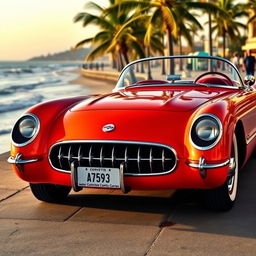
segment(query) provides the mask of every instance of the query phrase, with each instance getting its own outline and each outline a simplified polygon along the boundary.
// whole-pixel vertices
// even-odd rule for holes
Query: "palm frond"
[[[195,17],[196,16],[192,14],[185,9],[182,8],[181,13],[182,11],[182,15],[183,21],[186,20],[191,22],[196,25],[199,29],[202,29],[203,28],[201,24]]]
[[[163,18],[166,24],[170,29],[173,35],[176,37],[177,33],[177,28],[176,21],[172,12],[167,6],[165,6],[161,8]]]
[[[190,46],[194,45],[193,44],[193,40],[189,29],[183,24],[182,26],[181,24],[180,31],[180,35],[184,37]]]
[[[249,21],[248,19],[248,24],[252,22],[256,19],[256,15],[255,13],[252,17],[250,17]]]
[[[187,7],[190,9],[200,10],[205,11],[209,13],[214,14],[219,13],[217,14],[223,17],[223,18],[228,16],[227,12],[222,9],[214,3],[204,2],[195,2],[189,1],[191,2],[186,2]]]
[[[143,14],[138,16],[133,17],[121,26],[121,27],[117,32],[114,37],[114,40],[118,39],[122,33],[124,29],[127,29],[128,25],[129,25],[135,21],[141,19],[143,19],[147,17],[147,15]]]
[[[84,12],[77,14],[74,18],[74,22],[79,22],[79,21],[83,22],[83,27],[85,27],[90,24],[98,25],[100,27],[106,29],[110,29],[114,30],[114,28],[113,26],[108,20],[101,16],[93,15],[89,13],[85,12]]]
[[[92,38],[88,38],[81,41],[76,44],[75,47],[76,50],[84,46],[85,44],[93,42],[94,38],[95,37],[90,37]]]
[[[151,38],[153,27],[152,23],[149,23],[148,27],[146,31],[146,33],[144,39],[144,44],[147,46],[151,45],[150,44]]]
[[[93,42],[96,43],[100,41],[100,42],[105,41],[106,41],[106,40],[111,38],[111,34],[107,31],[104,31],[97,33],[95,37],[94,38]]]
[[[108,47],[110,42],[108,41],[107,41],[102,44],[98,46],[88,54],[85,60],[86,61],[92,61],[96,58],[103,55],[106,51],[106,50]]]
[[[144,58],[146,57],[145,52],[141,45],[142,44],[137,43],[139,42],[133,41],[131,44],[132,49],[134,49],[134,50],[139,57],[140,58]]]
[[[164,46],[162,42],[158,39],[156,37],[152,37],[151,41],[151,45],[153,49],[154,52],[158,52],[161,54],[159,55],[164,55]]]
[[[100,12],[100,13],[104,11],[104,8],[94,2],[90,1],[89,2],[85,4],[85,9],[93,9]]]
[[[105,9],[104,13],[110,13],[114,10],[118,10],[120,12],[128,12],[133,11],[137,9],[144,10],[144,11],[150,9],[149,1],[141,0],[143,1],[138,1],[130,0],[132,1],[127,0],[127,1],[124,0],[119,3],[111,5],[111,6]]]

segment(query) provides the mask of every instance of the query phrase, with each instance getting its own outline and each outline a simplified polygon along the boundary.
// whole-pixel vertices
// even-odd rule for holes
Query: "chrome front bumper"
[[[206,171],[207,169],[211,169],[220,168],[229,165],[233,165],[234,158],[229,159],[224,162],[216,164],[208,164],[205,162],[205,158],[200,157],[199,162],[198,164],[194,163],[188,163],[188,164],[190,167],[199,169],[200,174],[202,178],[206,178]]]
[[[22,165],[24,164],[33,163],[39,161],[39,159],[22,159],[22,155],[23,154],[19,153],[14,157],[16,158],[14,158],[10,156],[7,161],[11,164],[15,164],[19,171],[20,172],[22,173],[23,171]]]

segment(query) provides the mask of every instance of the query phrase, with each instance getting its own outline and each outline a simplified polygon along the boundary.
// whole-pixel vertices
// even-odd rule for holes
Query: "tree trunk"
[[[225,49],[226,51],[226,33],[227,32],[223,31],[223,58],[226,58]],[[223,62],[223,67],[222,68],[224,72],[225,69],[225,62]]]
[[[223,31],[223,58],[226,58],[225,52],[226,46],[226,33],[227,32]]]
[[[165,63],[165,59],[163,59],[162,62],[162,75],[166,75],[166,70],[165,66],[166,64]]]
[[[166,66],[165,61],[163,58],[162,63],[162,75],[166,75],[166,69],[165,64]],[[162,38],[163,44],[164,46],[164,35]]]
[[[169,56],[173,56],[174,55],[173,44],[173,38],[172,33],[170,28],[168,26],[167,30],[168,38],[168,44]],[[170,65],[169,70],[170,74],[174,74],[175,73],[174,60],[172,59],[170,59],[170,63],[169,63]]]
[[[150,80],[154,78],[152,78],[151,67],[151,61],[148,61],[148,70],[147,79]],[[147,46],[147,57],[150,57],[150,48],[151,47]]]
[[[139,64],[136,64],[136,72],[139,73]]]
[[[129,65],[130,60],[129,62],[128,51],[128,47],[127,46],[124,42],[122,43],[121,44],[121,50],[119,51],[121,51],[125,61],[126,66],[128,63]]]
[[[141,73],[145,73],[144,64],[143,60],[141,63]]]
[[[121,69],[120,57],[118,53],[116,61],[117,65],[117,69],[116,67],[117,71],[119,71],[120,73]]]
[[[113,69],[117,69],[117,61],[115,57],[115,55],[112,51],[111,57],[112,55],[112,67]]]
[[[130,61],[129,60],[128,53],[127,55],[127,50],[124,49],[122,53],[123,53],[124,59],[125,60],[125,64],[128,65]]]
[[[113,69],[117,69],[117,63],[116,59],[113,59],[112,62],[112,67]]]
[[[209,12],[208,16],[209,14],[208,18],[209,22],[208,20],[209,26],[209,53],[211,57],[213,54],[212,38],[212,24],[211,15]]]
[[[180,55],[184,54],[182,52],[182,41],[181,32],[179,35],[179,45]],[[179,70],[182,71],[183,71],[183,60],[184,59],[180,58],[180,61],[179,66],[180,64]]]
[[[213,52],[212,39],[212,23],[211,14],[209,11],[208,16],[209,32],[208,38],[209,40],[209,55],[212,56],[213,56]],[[213,71],[213,64],[211,60],[210,61],[210,71]]]
[[[124,68],[124,64],[122,56],[122,52],[120,50],[119,52],[119,71],[120,71]]]

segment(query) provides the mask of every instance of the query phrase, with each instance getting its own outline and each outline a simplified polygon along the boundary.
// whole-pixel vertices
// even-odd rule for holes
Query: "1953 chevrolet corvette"
[[[17,175],[22,179],[29,182],[32,192],[37,199],[49,202],[58,202],[65,199],[72,188],[75,192],[88,187],[119,189],[126,193],[133,189],[140,190],[189,189],[198,189],[202,194],[203,202],[208,208],[216,210],[230,210],[236,200],[239,169],[245,164],[256,146],[256,91],[254,85],[254,77],[250,76],[243,80],[235,66],[227,60],[215,57],[176,56],[174,57],[155,57],[138,60],[131,63],[124,68],[112,93],[105,95],[82,96],[51,101],[34,106],[18,119],[12,131],[11,155],[8,160]]]

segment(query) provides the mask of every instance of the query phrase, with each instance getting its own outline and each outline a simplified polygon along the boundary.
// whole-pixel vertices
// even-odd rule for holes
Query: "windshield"
[[[226,86],[241,87],[242,83],[241,78],[236,69],[230,62],[221,58],[213,57],[177,56],[179,57],[163,57],[147,58],[133,62],[125,67],[117,83],[116,89],[139,86],[154,86],[165,85],[163,86],[184,85],[190,86],[196,84],[200,85],[215,86]]]

